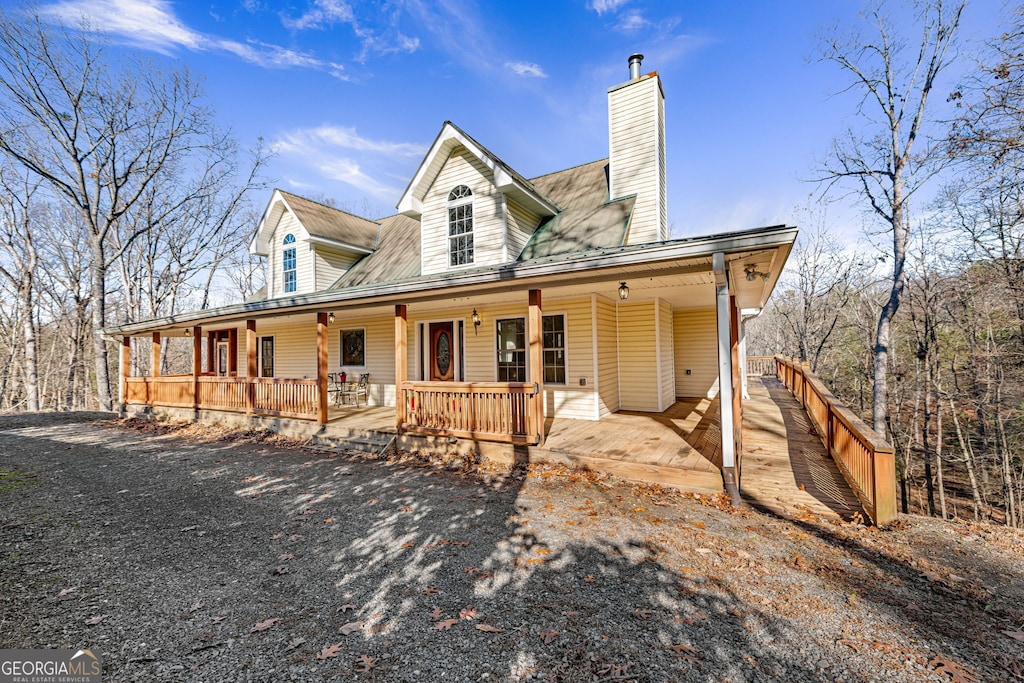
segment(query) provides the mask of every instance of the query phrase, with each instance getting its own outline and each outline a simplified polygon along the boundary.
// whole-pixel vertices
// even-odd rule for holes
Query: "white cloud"
[[[505,67],[520,76],[543,78],[548,76],[539,65],[527,62],[517,61],[515,62],[506,62]]]
[[[315,128],[299,129],[284,134],[272,143],[272,149],[283,157],[291,157],[301,161],[304,167],[315,169],[324,177],[343,182],[379,199],[391,201],[396,201],[401,192],[400,188],[377,179],[397,176],[390,170],[397,165],[407,165],[410,158],[423,156],[428,149],[420,144],[369,139],[359,135],[355,128],[340,126],[324,125]]]
[[[296,18],[282,17],[282,22],[286,27],[294,30],[317,29],[337,23],[354,23],[355,17],[351,5],[341,0],[316,0],[311,8],[304,14]]]
[[[398,13],[384,14],[385,23],[384,27],[373,27],[356,17],[353,6],[343,0],[314,0],[312,6],[303,14],[294,18],[282,15],[281,21],[286,28],[297,31],[313,29],[325,29],[336,24],[348,24],[360,42],[360,50],[355,60],[363,64],[369,56],[397,53],[413,53],[420,47],[419,39],[405,35],[396,29]]]
[[[170,3],[165,0],[64,0],[40,8],[44,15],[70,26],[82,26],[89,31],[117,36],[122,41],[131,45],[169,55],[178,47],[196,51],[217,51],[228,52],[250,63],[267,68],[305,68],[323,71],[342,80],[348,80],[343,67],[337,63],[323,61],[309,54],[258,41],[241,42],[193,30],[181,22],[174,14]]]
[[[600,15],[610,12],[614,12],[620,7],[626,4],[630,0],[592,0],[588,4],[588,8],[593,10]]]
[[[635,31],[651,25],[651,22],[644,18],[638,10],[633,10],[623,14],[620,18],[618,26],[619,30],[631,31]]]

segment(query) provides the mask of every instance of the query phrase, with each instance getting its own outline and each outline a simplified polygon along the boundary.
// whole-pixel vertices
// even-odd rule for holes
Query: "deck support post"
[[[529,290],[528,349],[528,377],[538,388],[531,400],[532,433],[536,436],[538,445],[543,445],[545,441],[544,391],[543,386],[543,318],[541,289]]]
[[[328,421],[328,391],[327,382],[328,360],[328,340],[327,336],[328,318],[328,312],[317,312],[317,373],[318,395],[318,423],[325,426]]]
[[[200,394],[199,389],[199,377],[202,372],[202,326],[194,326],[192,330],[193,346],[193,367],[192,371],[193,377],[193,399],[194,409],[198,415]]]
[[[125,413],[127,409],[127,398],[128,394],[127,381],[130,374],[131,352],[131,337],[126,335],[122,339],[122,344],[120,358],[120,413]]]
[[[729,292],[728,274],[726,269],[724,252],[714,252],[713,257],[713,267],[716,290],[716,310],[718,353],[718,371],[723,484],[734,505],[740,505],[742,501],[739,492],[739,472],[737,466],[736,441],[734,417],[733,386],[732,310],[733,306]]]
[[[151,360],[151,368],[150,375],[153,377],[159,377],[161,373],[160,371],[161,359],[161,332],[153,332],[152,335]]]
[[[246,412],[251,415],[254,411],[255,399],[255,379],[258,373],[257,368],[257,347],[256,324],[256,320],[246,320],[246,350],[247,354],[246,373],[247,382],[246,393]]]
[[[396,430],[400,435],[406,419],[406,399],[402,385],[408,378],[407,337],[408,333],[407,306],[403,304],[395,304],[395,370],[396,392]]]

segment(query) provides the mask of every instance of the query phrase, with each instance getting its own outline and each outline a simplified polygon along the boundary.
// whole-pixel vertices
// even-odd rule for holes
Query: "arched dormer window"
[[[474,259],[473,216],[472,191],[466,185],[459,185],[450,192],[447,203],[448,215],[449,250],[449,263],[450,267],[472,264]]]
[[[287,234],[283,241],[284,246],[282,262],[284,291],[287,293],[295,292],[297,287],[296,256],[295,237],[291,234]]]

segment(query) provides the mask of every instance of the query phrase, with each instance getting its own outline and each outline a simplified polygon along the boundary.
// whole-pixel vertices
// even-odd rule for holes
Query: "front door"
[[[444,323],[430,323],[429,328],[430,350],[430,381],[454,381],[454,338],[452,321]]]

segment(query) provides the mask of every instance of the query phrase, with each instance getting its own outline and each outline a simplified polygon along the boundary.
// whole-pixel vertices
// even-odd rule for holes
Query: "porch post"
[[[251,415],[254,411],[255,397],[255,379],[258,373],[257,366],[257,351],[256,320],[246,320],[246,348],[247,354],[246,377],[247,384],[246,391],[246,412]]]
[[[718,372],[723,483],[734,505],[741,504],[736,467],[736,440],[734,430],[733,397],[732,311],[732,307],[729,293],[728,276],[725,265],[724,252],[714,252],[713,257],[713,266],[716,288],[716,311],[719,373]]]
[[[152,377],[156,377],[160,376],[161,353],[161,336],[160,332],[152,332],[151,365],[151,370],[150,374]]]
[[[126,412],[128,391],[127,386],[127,380],[130,374],[131,350],[131,337],[126,335],[122,339],[122,345],[120,359],[120,373],[121,377],[120,386],[120,401],[121,407],[119,412]]]
[[[328,420],[328,395],[327,391],[328,349],[327,329],[328,323],[328,312],[317,312],[317,372],[318,394],[318,420],[321,425],[325,425]]]
[[[543,383],[543,371],[542,300],[541,289],[529,290],[529,314],[528,327],[529,341],[528,364],[528,376],[538,389],[531,400],[531,414],[534,432],[537,436],[539,445],[543,445],[545,441],[545,431]]]
[[[407,379],[407,332],[408,328],[407,317],[407,306],[403,304],[395,304],[395,371],[396,393],[396,427],[399,434],[406,419],[406,399],[402,385]]]
[[[742,370],[743,360],[741,356],[739,340],[740,328],[740,315],[735,295],[731,295],[730,300],[730,330],[732,369],[733,428],[735,443],[736,471],[737,486],[741,486],[743,445],[742,430],[742,391]]]
[[[742,384],[742,394],[743,400],[749,400],[747,361],[746,328],[747,318],[741,315],[739,330],[739,347],[740,365]]]
[[[193,398],[194,410],[198,411],[199,407],[199,377],[202,372],[202,326],[194,326],[192,330],[193,344],[193,367],[192,371],[193,377]]]

